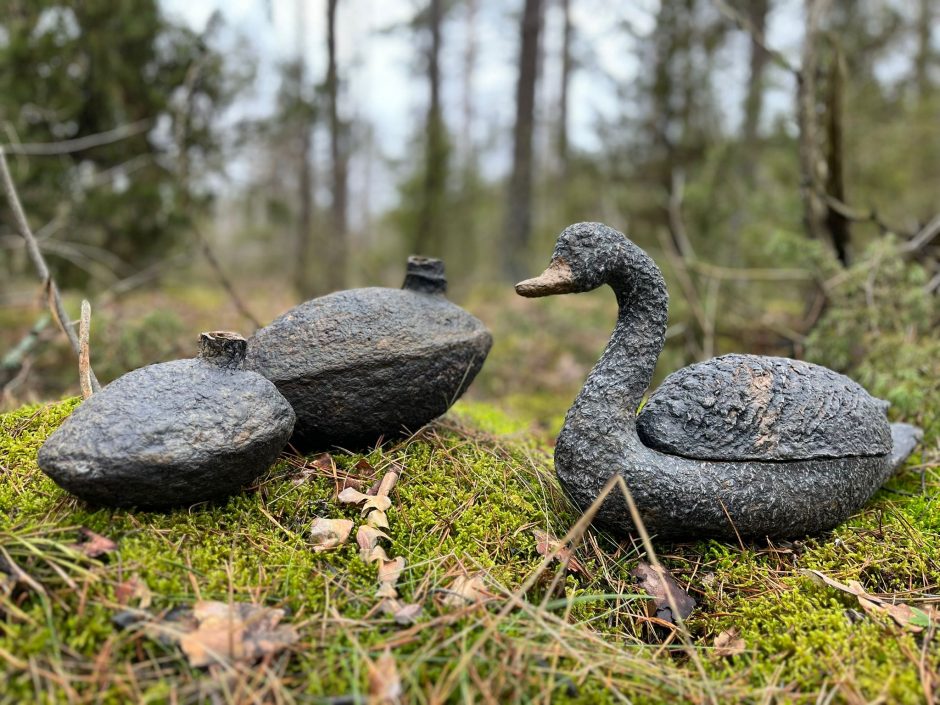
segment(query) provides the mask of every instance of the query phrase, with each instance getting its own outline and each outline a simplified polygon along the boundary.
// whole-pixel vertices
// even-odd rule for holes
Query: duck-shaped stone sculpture
[[[482,322],[445,298],[447,284],[442,260],[413,256],[408,260],[406,277],[402,289],[371,287],[340,291],[297,305],[249,339],[246,367],[259,372],[274,383],[291,404],[298,415],[291,444],[303,451],[333,447],[356,449],[418,429],[445,412],[463,394],[481,368],[491,346],[492,337]]]
[[[796,537],[830,530],[860,508],[914,449],[921,431],[911,425],[887,423],[886,403],[872,397],[857,383],[825,367],[785,358],[731,354],[687,367],[668,376],[637,416],[636,411],[648,387],[665,339],[668,297],[662,273],[650,257],[621,233],[601,223],[579,223],[569,227],[559,236],[549,268],[540,276],[516,284],[516,292],[527,297],[583,292],[608,284],[615,292],[619,307],[618,321],[610,341],[566,417],[555,448],[555,469],[566,492],[584,510],[595,500],[613,473],[623,476],[648,531],[663,537]],[[622,493],[614,489],[602,506],[596,519],[611,529],[630,532],[634,527]]]

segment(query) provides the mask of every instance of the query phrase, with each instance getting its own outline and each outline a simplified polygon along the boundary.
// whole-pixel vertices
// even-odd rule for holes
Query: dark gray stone
[[[230,495],[259,476],[272,464],[290,436],[295,418],[290,405],[271,383],[259,374],[238,368],[246,351],[246,341],[235,333],[203,333],[199,358],[151,365],[126,374],[83,402],[39,450],[38,466],[63,488],[95,504],[157,508],[185,505]]]
[[[640,438],[646,446],[668,454],[703,460],[761,460],[770,461],[881,455],[889,453],[892,447],[891,432],[885,413],[886,403],[871,396],[856,382],[825,367],[786,358],[731,354],[686,367],[668,376],[647,401],[637,419],[637,428]]]
[[[648,531],[662,537],[796,537],[830,530],[861,508],[911,451],[920,436],[919,429],[898,423],[889,428],[892,440],[886,438],[885,406],[828,369],[794,361],[745,355],[721,358],[682,371],[652,397],[648,420],[641,422],[649,436],[669,449],[666,453],[645,445],[638,432],[635,410],[647,389],[665,338],[668,298],[662,274],[649,256],[622,234],[600,223],[580,223],[567,228],[559,237],[549,269],[539,277],[517,284],[517,292],[526,297],[588,291],[609,283],[617,297],[620,314],[611,340],[568,413],[555,450],[555,469],[566,492],[582,510],[591,505],[614,473],[624,478]],[[603,503],[595,520],[617,532],[635,530],[623,494],[616,490]]]
[[[272,381],[291,403],[298,417],[291,444],[303,451],[330,447],[359,448],[415,430],[444,413],[466,390],[482,366],[493,341],[489,332],[480,321],[445,298],[446,283],[442,261],[412,256],[409,260],[404,289],[366,288],[342,291],[317,298],[295,307],[258,332],[249,340],[246,367],[258,371]]]

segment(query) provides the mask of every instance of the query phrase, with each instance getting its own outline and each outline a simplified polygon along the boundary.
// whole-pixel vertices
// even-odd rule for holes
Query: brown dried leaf
[[[418,603],[411,603],[402,605],[399,603],[397,611],[394,612],[393,617],[398,625],[407,626],[412,624],[416,621],[422,610],[422,606]]]
[[[383,532],[371,526],[365,525],[361,525],[357,531],[357,542],[361,550],[366,551],[370,551],[375,548],[380,539],[390,540],[390,538]]]
[[[363,516],[374,510],[384,512],[391,507],[391,501],[389,497],[382,495],[378,495],[373,497],[368,497],[363,506],[362,511]]]
[[[566,565],[567,569],[572,572],[576,572],[589,577],[587,572],[584,567],[578,560],[571,549],[562,546],[561,541],[547,532],[537,529],[532,531],[536,541],[536,549],[539,554],[543,556],[549,556],[555,553],[555,560],[562,564]]]
[[[370,499],[370,496],[359,491],[351,487],[347,487],[339,493],[337,497],[339,502],[349,504],[360,504]]]
[[[670,595],[675,603],[682,620],[690,615],[696,604],[695,600],[683,590],[679,586],[670,572],[664,568],[658,569],[641,560],[631,574],[637,578],[641,587],[652,597],[655,608],[655,617],[673,624],[677,622],[670,605]]]
[[[369,662],[369,699],[370,705],[397,705],[400,701],[403,691],[395,660],[390,651],[387,647],[383,654],[374,662]]]
[[[73,546],[76,550],[91,558],[97,558],[116,551],[118,547],[115,541],[92,531],[85,527],[79,529],[81,540]]]
[[[147,585],[139,575],[135,573],[127,580],[118,584],[115,588],[115,598],[119,605],[126,606],[133,600],[137,600],[138,606],[142,609],[146,609],[152,604],[152,594]]]
[[[739,636],[739,632],[737,628],[733,627],[719,633],[714,642],[714,653],[719,656],[728,657],[743,653],[746,647],[744,640]]]
[[[920,632],[931,623],[931,618],[926,612],[903,603],[893,603],[879,597],[869,594],[858,581],[850,580],[848,584],[844,584],[816,570],[806,569],[805,573],[820,580],[829,586],[855,596],[862,608],[870,615],[885,616],[890,618],[900,626],[914,633]]]
[[[366,516],[366,522],[371,526],[380,529],[390,529],[385,511],[373,510]]]
[[[398,597],[398,593],[394,586],[389,583],[380,583],[380,586],[376,593],[376,596],[383,599],[394,599]]]
[[[377,487],[376,495],[381,496],[388,496],[389,494],[396,484],[399,478],[399,474],[394,471],[388,471],[383,477],[378,488]]]
[[[360,556],[363,561],[367,563],[378,561],[387,561],[388,559],[386,552],[382,546],[377,545],[371,549],[365,550],[366,549],[360,550]]]
[[[459,575],[444,592],[441,602],[445,605],[455,607],[463,607],[469,604],[483,601],[490,594],[485,590],[484,573],[477,573],[470,575]]]
[[[405,559],[399,556],[393,559],[379,561],[378,574],[378,578],[381,583],[387,583],[394,586],[400,578],[405,566]]]
[[[200,601],[193,606],[192,615],[197,625],[193,630],[179,636],[178,640],[191,665],[195,667],[204,667],[217,662],[231,662],[254,663],[266,655],[275,654],[298,640],[298,634],[290,625],[278,625],[284,614],[283,610],[242,603],[229,604],[212,601]]]
[[[303,466],[293,477],[291,482],[295,485],[299,485],[307,482],[310,478],[324,475],[329,476],[334,475],[334,470],[335,466],[329,453],[324,453],[311,460],[305,461]]]
[[[346,542],[354,525],[353,521],[345,519],[333,519],[317,518],[311,528],[311,537],[314,544],[314,552],[320,552],[332,549]]]

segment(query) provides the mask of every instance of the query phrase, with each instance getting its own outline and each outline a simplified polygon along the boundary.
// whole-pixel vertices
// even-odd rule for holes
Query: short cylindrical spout
[[[446,294],[447,286],[443,260],[413,255],[408,257],[406,275],[402,288],[413,291],[432,294]]]
[[[201,332],[200,339],[200,345],[199,358],[210,364],[216,365],[223,368],[237,368],[245,358],[247,347],[247,340],[238,333],[226,331]]]

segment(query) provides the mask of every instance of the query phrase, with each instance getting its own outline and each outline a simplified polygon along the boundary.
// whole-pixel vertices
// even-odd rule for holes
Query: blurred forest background
[[[616,309],[610,292],[538,301],[517,299],[510,284],[544,268],[558,233],[570,222],[599,219],[623,231],[650,252],[664,270],[671,293],[669,337],[656,379],[689,362],[732,351],[798,356],[853,375],[910,420],[935,424],[940,375],[940,29],[938,0],[513,0],[246,0],[235,3],[184,3],[173,0],[3,0],[0,15],[0,140],[27,216],[73,320],[84,297],[93,304],[91,362],[102,383],[143,364],[192,355],[199,330],[234,329],[247,334],[301,300],[339,288],[376,284],[399,286],[409,252],[445,258],[453,297],[492,327],[497,344],[472,393],[509,407],[551,432],[607,341]],[[0,211],[0,408],[77,393],[75,357],[46,307],[47,288],[38,276],[7,202]]]

